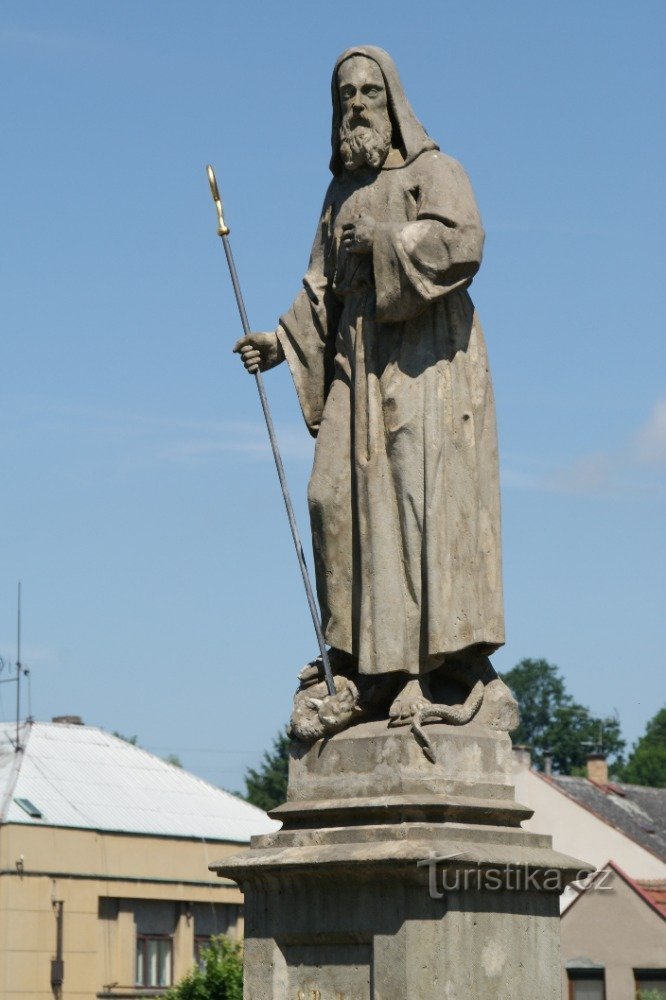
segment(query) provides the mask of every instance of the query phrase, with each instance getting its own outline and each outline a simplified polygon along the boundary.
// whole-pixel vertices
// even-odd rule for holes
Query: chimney
[[[83,719],[77,715],[62,715],[58,716],[52,717],[52,723],[83,726]]]
[[[514,771],[526,771],[530,770],[531,764],[531,747],[526,745],[513,745],[513,765]]]
[[[606,785],[608,782],[608,765],[604,753],[592,753],[587,755],[586,760],[586,765],[587,779],[592,782],[599,785]]]
[[[550,777],[552,774],[552,765],[553,759],[552,754],[549,750],[544,753],[543,763],[544,767],[544,775]]]

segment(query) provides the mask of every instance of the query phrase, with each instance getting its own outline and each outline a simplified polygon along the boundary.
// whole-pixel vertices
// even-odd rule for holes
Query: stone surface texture
[[[504,641],[500,548],[499,482],[494,402],[482,329],[467,290],[481,263],[484,234],[471,186],[461,164],[438,150],[413,113],[391,58],[379,48],[365,47],[345,52],[336,65],[333,81],[333,179],[326,194],[302,291],[280,321],[277,334],[290,367],[308,427],[318,436],[309,493],[318,592],[328,643],[357,657],[359,673],[426,673],[440,665],[444,657],[480,643],[494,649]],[[379,168],[347,165],[340,153],[341,128],[363,119],[378,129],[391,116],[393,131],[389,151]],[[346,71],[357,91],[348,101],[340,74]],[[360,219],[373,237],[354,239]],[[384,95],[369,95],[375,72]],[[352,72],[358,66],[367,66],[367,81]]]
[[[458,656],[485,657],[504,643],[498,457],[494,399],[483,332],[468,291],[481,263],[485,235],[471,185],[461,164],[441,151],[414,114],[390,55],[372,45],[346,50],[336,62],[332,82],[332,179],[326,192],[303,288],[272,333],[249,334],[235,345],[249,371],[265,370],[287,360],[307,425],[317,440],[308,494],[317,588],[325,637],[333,652],[351,657],[354,678],[400,678],[406,693],[389,701],[392,718],[404,724],[454,720],[441,702],[430,719],[419,715],[422,704],[434,701],[424,680]],[[354,722],[365,710],[364,693],[351,687],[347,677],[320,719],[328,734]],[[301,718],[301,738],[317,738],[320,734]]]
[[[249,852],[214,863],[213,870],[240,883],[245,896],[246,1000],[419,1000],[429,998],[496,1000],[560,1000],[559,893],[566,883],[588,869],[581,862],[553,851],[549,836],[527,833],[519,825],[531,812],[515,802],[510,778],[511,746],[508,735],[480,725],[429,727],[436,762],[428,761],[407,729],[391,729],[385,721],[366,722],[308,747],[295,743],[291,751],[288,801],[271,813],[284,824],[280,832],[254,838]]]

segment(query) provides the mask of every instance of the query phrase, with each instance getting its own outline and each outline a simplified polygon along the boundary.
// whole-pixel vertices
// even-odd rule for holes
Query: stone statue
[[[303,288],[274,333],[251,334],[235,346],[249,372],[288,361],[308,427],[317,439],[309,495],[318,591],[336,690],[328,695],[320,659],[303,668],[293,710],[287,796],[269,815],[282,823],[278,831],[253,838],[250,848],[210,864],[219,876],[239,884],[245,898],[244,989],[253,1000],[348,997],[560,1000],[559,895],[568,883],[589,873],[590,867],[553,849],[551,837],[520,828],[533,812],[515,800],[510,732],[518,723],[516,703],[487,658],[503,641],[498,468],[494,405],[483,336],[467,290],[481,262],[483,232],[470,185],[460,165],[438,150],[410,109],[391,59],[379,48],[348,49],[338,60],[333,75],[332,174]]]
[[[348,49],[337,61],[332,78],[332,180],[325,197],[303,289],[273,333],[256,333],[235,344],[247,371],[266,370],[287,359],[308,428],[317,440],[308,494],[319,601],[338,694],[327,696],[319,659],[302,670],[292,721],[292,735],[308,741],[342,729],[361,717],[388,715],[391,725],[410,725],[428,753],[429,745],[421,725],[429,722],[466,723],[474,714],[494,728],[511,730],[518,722],[515,703],[487,659],[504,641],[497,444],[494,403],[484,337],[468,291],[481,262],[484,234],[471,186],[461,165],[440,151],[413,113],[390,56],[371,46]]]

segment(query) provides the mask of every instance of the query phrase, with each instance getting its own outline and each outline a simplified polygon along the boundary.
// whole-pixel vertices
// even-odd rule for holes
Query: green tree
[[[286,798],[288,773],[289,750],[290,742],[285,730],[277,734],[273,742],[272,750],[264,753],[259,769],[248,768],[245,778],[246,790],[245,798],[249,802],[266,811],[284,802]]]
[[[138,737],[135,735],[129,737],[117,731],[113,731],[113,736],[122,740],[134,746],[138,746]]]
[[[209,947],[202,950],[202,965],[195,968],[183,978],[179,984],[163,995],[162,1000],[243,1000],[243,970],[242,947],[240,943],[221,935],[212,939]]]
[[[115,730],[112,735],[130,744],[131,745],[139,747],[138,738],[136,735],[129,737]],[[183,765],[178,755],[174,753],[170,753],[162,759],[173,766],[182,769]]]
[[[621,774],[622,780],[635,784],[662,788],[666,787],[666,705],[647,723],[645,734],[637,741]]]
[[[504,680],[515,695],[520,709],[520,726],[513,736],[514,743],[530,745],[533,761],[542,769],[546,751],[552,754],[554,768],[561,773],[568,774],[583,768],[587,754],[600,744],[609,759],[612,769],[620,768],[625,741],[621,737],[619,720],[615,717],[600,717],[593,715],[589,709],[575,701],[567,691],[558,667],[543,659],[525,659],[503,675]]]

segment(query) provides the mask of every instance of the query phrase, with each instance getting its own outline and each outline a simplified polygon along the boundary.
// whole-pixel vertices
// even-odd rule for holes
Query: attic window
[[[15,798],[14,801],[30,816],[34,818],[42,818],[43,816],[42,812],[28,799],[24,798]]]

